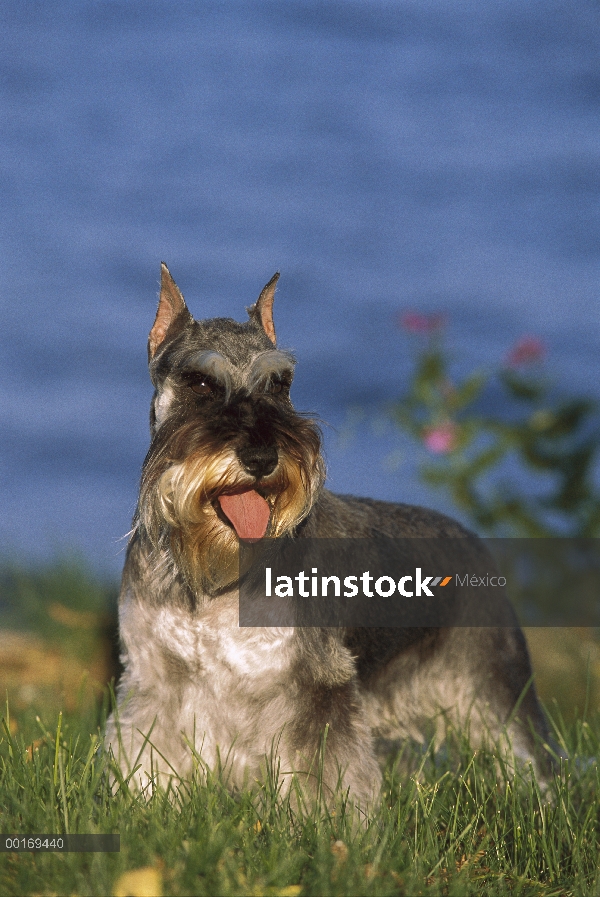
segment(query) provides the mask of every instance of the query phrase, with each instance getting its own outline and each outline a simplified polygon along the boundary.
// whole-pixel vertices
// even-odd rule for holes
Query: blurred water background
[[[551,373],[568,389],[600,396],[599,310],[600,250],[600,5],[590,0],[456,0],[279,0],[275,2],[152,0],[4,0],[0,33],[1,322],[0,385],[0,554],[35,560],[76,549],[99,571],[118,572],[148,438],[147,417],[151,389],[145,365],[146,341],[156,306],[160,260],[167,262],[195,316],[243,316],[275,269],[282,272],[275,308],[279,344],[296,349],[299,363],[293,394],[296,406],[324,418],[330,487],[338,490],[451,509],[416,479],[412,448],[395,434],[362,426],[344,439],[356,406],[375,412],[400,392],[410,366],[408,342],[396,323],[400,311],[446,312],[459,369],[498,362],[522,333],[538,334],[549,345]]]

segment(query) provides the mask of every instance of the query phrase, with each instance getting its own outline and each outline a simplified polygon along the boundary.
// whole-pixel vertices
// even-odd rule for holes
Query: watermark
[[[386,627],[505,626],[600,626],[600,539],[397,539],[376,537],[369,539],[294,539],[266,540],[250,545],[242,543],[240,554],[240,626]]]
[[[492,575],[486,574],[485,577],[472,574],[473,575],[466,574],[462,577],[456,573],[456,585],[461,587],[482,588],[504,588],[507,584],[506,577],[501,575]]]
[[[428,576],[423,578],[421,567],[417,567],[414,576],[410,575],[401,576],[397,583],[393,577],[385,574],[376,578],[368,571],[364,571],[358,575],[351,575],[343,577],[343,598],[353,598],[360,594],[366,597],[372,597],[376,594],[381,597],[391,597],[397,590],[403,597],[426,596],[433,597],[432,588],[436,586],[445,587],[451,582],[453,576],[439,577]],[[268,566],[265,569],[265,597],[277,596],[282,598],[298,596],[306,598],[311,597],[328,597],[330,593],[340,598],[342,593],[341,577],[334,575],[320,576],[320,592],[318,570],[314,566],[309,577],[303,570],[294,576],[278,575],[276,584],[273,588],[273,577],[272,568]],[[409,591],[407,585],[415,581],[414,590]]]
[[[0,836],[0,852],[51,852],[55,853],[70,852],[120,852],[120,834],[115,834],[10,834]]]

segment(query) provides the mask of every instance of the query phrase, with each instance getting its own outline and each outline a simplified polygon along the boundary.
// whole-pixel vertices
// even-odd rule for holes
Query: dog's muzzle
[[[262,479],[270,475],[276,469],[278,462],[278,454],[276,446],[245,446],[237,452],[238,457],[241,463],[247,472],[258,480]]]

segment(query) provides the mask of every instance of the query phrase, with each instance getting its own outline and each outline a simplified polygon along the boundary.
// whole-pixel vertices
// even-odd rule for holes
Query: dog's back
[[[460,625],[448,627],[362,627],[345,629],[342,640],[355,659],[357,675],[372,732],[380,743],[398,747],[407,736],[422,743],[433,736],[440,742],[449,723],[460,732],[468,730],[472,743],[494,745],[507,738],[517,759],[535,761],[540,776],[547,774],[551,761],[541,744],[549,742],[547,724],[536,694],[526,641],[503,588],[493,588],[493,596],[478,594],[478,626],[470,627],[464,616],[460,616]],[[299,537],[326,538],[421,540],[428,546],[432,540],[448,541],[458,564],[461,560],[458,551],[489,568],[493,563],[484,545],[471,533],[449,517],[422,507],[333,494],[324,489],[307,520],[300,526]],[[490,612],[489,622],[481,615]],[[493,625],[500,618],[504,625]]]

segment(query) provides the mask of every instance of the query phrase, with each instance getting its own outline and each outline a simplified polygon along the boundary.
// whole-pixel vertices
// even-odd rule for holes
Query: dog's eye
[[[202,397],[209,397],[214,395],[214,389],[212,384],[207,379],[201,379],[190,382],[189,386],[194,393]]]
[[[270,394],[275,395],[284,393],[289,390],[290,383],[285,377],[273,376],[267,383],[266,391]]]

